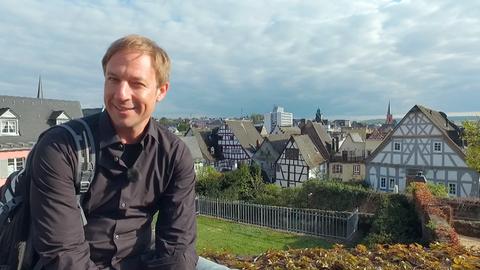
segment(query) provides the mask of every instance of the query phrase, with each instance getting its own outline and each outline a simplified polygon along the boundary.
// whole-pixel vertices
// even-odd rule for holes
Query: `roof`
[[[53,111],[50,116],[49,119],[53,119],[54,120],[58,118],[60,116],[65,113],[65,115],[67,115],[69,117],[67,113],[66,113],[62,110],[56,110],[58,111]]]
[[[367,139],[370,140],[384,140],[388,134],[388,132],[383,132],[378,129],[375,129],[368,137]]]
[[[314,129],[319,136],[322,141],[322,142],[330,144],[332,143],[332,139],[330,135],[328,133],[326,128],[321,123],[315,122],[311,122]]]
[[[199,147],[204,159],[208,161],[212,162],[216,159],[211,155],[209,148],[207,144],[208,140],[208,136],[212,133],[210,129],[200,129],[192,127],[190,128],[193,134],[192,137],[196,137],[197,143]]]
[[[275,151],[280,154],[283,150],[285,147],[285,146],[290,138],[290,135],[286,134],[270,134],[266,139],[272,146]]]
[[[84,108],[86,109],[82,109],[83,115],[86,116],[92,115],[98,113],[102,112],[103,110],[103,108]]]
[[[298,148],[300,153],[307,164],[310,168],[313,168],[326,161],[321,155],[317,149],[308,135],[292,135],[292,138],[295,142]]]
[[[360,135],[361,134],[355,133],[349,133],[350,136],[353,142],[358,143],[363,143],[364,141]]]
[[[0,116],[9,110],[9,108],[0,108]]]
[[[461,147],[461,140],[460,129],[453,122],[448,119],[446,114],[442,112],[436,111],[420,105],[415,105],[411,112],[416,107],[422,112],[446,135],[458,146]]]
[[[279,130],[283,133],[289,135],[296,135],[301,134],[301,131],[299,127],[295,126],[289,127],[283,126],[278,126]]]
[[[460,131],[458,127],[452,122],[448,119],[445,113],[433,110],[429,108],[419,105],[414,105],[409,111],[395,127],[392,131],[389,132],[387,136],[371,155],[367,158],[367,162],[371,161],[376,155],[379,151],[383,150],[384,146],[388,143],[395,132],[402,124],[405,120],[407,115],[413,112],[422,112],[442,133],[446,139],[446,141],[452,148],[455,151],[463,158],[465,158],[465,153],[461,145]]]
[[[187,146],[190,151],[191,154],[194,161],[200,161],[204,160],[203,156],[196,138],[193,136],[189,136],[185,137],[180,137],[180,138]]]
[[[282,134],[270,134],[263,142],[260,147],[256,152],[254,155],[256,160],[265,160],[276,161],[279,157],[283,151],[290,138],[290,135]],[[267,150],[270,155],[264,155],[264,154]],[[273,150],[274,151],[268,151],[269,148]]]
[[[322,124],[317,122],[313,122],[309,120],[306,124],[302,126],[302,134],[308,135],[315,145],[320,152],[322,156],[325,160],[328,160],[330,156],[330,151],[332,143],[332,139],[328,133],[326,129]]]
[[[27,97],[5,96],[0,94],[0,108],[4,109],[7,108],[11,110],[18,116],[19,136],[0,136],[0,144],[3,145],[10,144],[19,145],[26,145],[23,149],[28,148],[36,141],[41,132],[56,124],[49,119],[53,112],[58,111],[62,111],[69,115],[72,119],[79,118],[83,116],[81,109],[80,102],[74,101],[47,99],[40,99]],[[0,150],[4,149],[2,146]]]
[[[252,121],[246,120],[226,120],[225,122],[226,124],[238,140],[244,149],[254,152],[258,145],[259,145],[263,142],[263,138],[261,136],[255,128]]]

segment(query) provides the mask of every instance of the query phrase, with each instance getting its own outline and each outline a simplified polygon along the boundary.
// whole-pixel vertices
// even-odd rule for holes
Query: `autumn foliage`
[[[460,269],[465,270],[476,269],[480,269],[480,250],[441,243],[433,243],[428,249],[418,244],[377,245],[370,249],[362,245],[358,245],[354,248],[348,249],[340,245],[335,245],[333,249],[312,248],[306,249],[293,249],[281,251],[269,251],[256,257],[238,257],[224,253],[213,253],[203,252],[201,255],[226,266],[237,269],[276,269],[280,270],[285,269],[334,269],[338,270],[357,269],[433,269]]]
[[[451,225],[452,211],[450,207],[444,204],[441,204],[439,200],[434,197],[424,183],[415,183],[414,190],[414,198],[416,207],[422,222],[422,230],[424,238],[427,242],[434,241],[438,241],[447,243],[453,245],[459,245],[459,241],[458,236],[454,229]]]

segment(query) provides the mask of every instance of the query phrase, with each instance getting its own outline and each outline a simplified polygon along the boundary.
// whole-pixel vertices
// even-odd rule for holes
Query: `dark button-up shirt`
[[[195,216],[194,189],[195,176],[191,154],[181,140],[151,119],[140,142],[135,145],[123,145],[111,124],[108,114],[104,112],[87,120],[91,123],[98,151],[97,155],[96,176],[87,193],[83,205],[88,224],[83,227],[75,193],[74,175],[77,165],[77,159],[70,134],[62,128],[54,128],[44,134],[35,147],[32,170],[31,201],[33,243],[46,269],[194,269],[198,258],[195,252],[196,224]],[[158,210],[159,214],[155,227],[155,256],[144,256],[150,258],[144,267],[140,259],[150,249],[152,234],[151,224],[154,215]]]

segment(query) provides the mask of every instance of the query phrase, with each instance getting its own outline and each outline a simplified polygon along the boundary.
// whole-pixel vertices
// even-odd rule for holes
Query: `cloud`
[[[237,116],[241,113],[264,113],[271,110],[273,104],[278,104],[299,117],[312,117],[318,107],[328,115],[379,115],[385,112],[386,104],[391,100],[393,113],[406,112],[415,104],[424,104],[443,111],[478,111],[480,58],[480,4],[464,1],[318,1],[151,1],[30,1],[9,1],[0,3],[0,51],[0,94],[34,96],[39,73],[43,77],[45,95],[49,98],[79,99],[84,107],[102,106],[103,77],[100,62],[105,50],[113,40],[130,33],[137,33],[151,37],[168,52],[173,61],[170,91],[166,99],[158,105],[157,114],[168,116]]]

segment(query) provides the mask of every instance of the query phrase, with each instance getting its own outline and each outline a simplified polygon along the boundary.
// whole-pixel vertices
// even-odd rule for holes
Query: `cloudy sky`
[[[170,91],[162,102],[157,105],[157,116],[177,117],[202,116],[238,116],[242,114],[265,113],[272,110],[274,103],[282,106],[296,117],[313,117],[317,107],[328,117],[350,117],[384,115],[390,99],[393,114],[401,115],[417,103],[450,113],[480,111],[480,1],[439,0],[435,1],[315,0],[253,0],[231,1],[227,0],[91,1],[20,1],[0,2],[0,95],[35,96],[38,76],[42,77],[45,98],[79,100],[83,107],[98,107],[102,105],[103,77],[100,62],[104,52],[112,41],[126,34],[136,33],[150,37],[168,52],[173,62]]]

